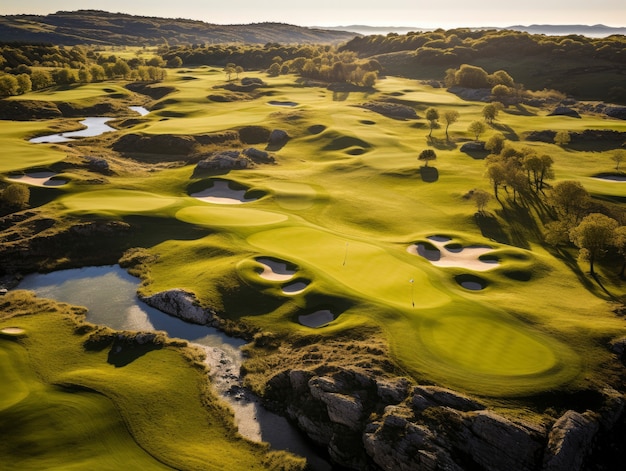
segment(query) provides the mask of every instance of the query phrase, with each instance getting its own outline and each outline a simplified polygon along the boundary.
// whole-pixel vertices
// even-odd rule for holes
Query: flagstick
[[[345,266],[346,264],[348,252],[348,246],[349,246],[348,242],[346,242],[345,247],[345,253],[343,262],[342,266]]]

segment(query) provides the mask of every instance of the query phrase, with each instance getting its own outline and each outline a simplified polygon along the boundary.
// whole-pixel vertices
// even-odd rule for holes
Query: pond
[[[229,364],[238,372],[242,359],[241,347],[246,343],[242,340],[230,337],[214,328],[187,323],[178,318],[168,315],[141,302],[136,295],[139,280],[117,265],[64,270],[45,274],[33,274],[25,276],[17,289],[33,290],[38,296],[87,307],[86,321],[107,326],[116,330],[165,331],[169,337],[184,339],[193,344],[200,346],[214,357],[216,352],[222,357],[217,362]],[[241,434],[251,439],[268,442],[276,449],[285,449],[306,457],[312,470],[326,471],[331,469],[330,464],[318,455],[314,449],[306,442],[301,433],[285,419],[262,408],[257,399],[248,393],[244,396],[234,397],[228,388],[220,387],[219,377],[215,388],[232,407]]]
[[[32,143],[59,143],[71,141],[76,138],[93,137],[100,135],[107,132],[115,131],[117,130],[107,125],[107,122],[114,118],[102,117],[89,117],[79,122],[87,128],[76,131],[67,132],[38,137],[28,140]]]

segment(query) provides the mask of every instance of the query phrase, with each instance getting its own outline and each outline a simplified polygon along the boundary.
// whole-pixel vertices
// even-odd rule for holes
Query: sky
[[[1,0],[0,5],[0,15],[27,14],[47,14],[62,10],[96,9],[145,16],[194,19],[216,24],[242,24],[258,22],[279,22],[305,26],[342,26],[349,25],[438,27],[445,28],[462,27],[527,25],[534,24],[603,24],[616,27],[626,27],[626,6],[623,0],[520,0],[513,2],[501,0],[353,0],[151,0]]]

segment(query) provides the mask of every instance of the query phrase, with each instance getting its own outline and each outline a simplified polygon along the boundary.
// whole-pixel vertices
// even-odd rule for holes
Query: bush
[[[23,208],[27,206],[30,198],[30,191],[28,187],[20,184],[10,184],[2,193],[2,202],[8,206],[12,207]]]

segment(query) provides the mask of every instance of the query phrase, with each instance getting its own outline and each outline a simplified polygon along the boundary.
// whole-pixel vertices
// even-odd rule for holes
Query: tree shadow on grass
[[[117,339],[112,343],[112,345],[107,358],[108,363],[116,367],[122,367],[131,363],[140,357],[152,351],[157,350],[162,348],[163,345],[151,343],[140,344]]]
[[[438,181],[439,177],[439,173],[437,169],[433,167],[429,167],[423,166],[421,167],[420,168],[420,174],[422,181],[427,182],[425,183],[430,183]]]
[[[445,139],[441,139],[431,136],[428,140],[429,145],[434,147],[439,150],[452,150],[457,148],[456,143],[450,140]]]
[[[511,242],[509,237],[496,217],[489,213],[485,213],[477,212],[475,215],[475,220],[484,237],[499,243],[510,245]]]
[[[514,141],[520,141],[519,137],[515,131],[508,125],[501,123],[492,123],[491,126],[493,129],[497,130],[502,133],[507,140]]]

